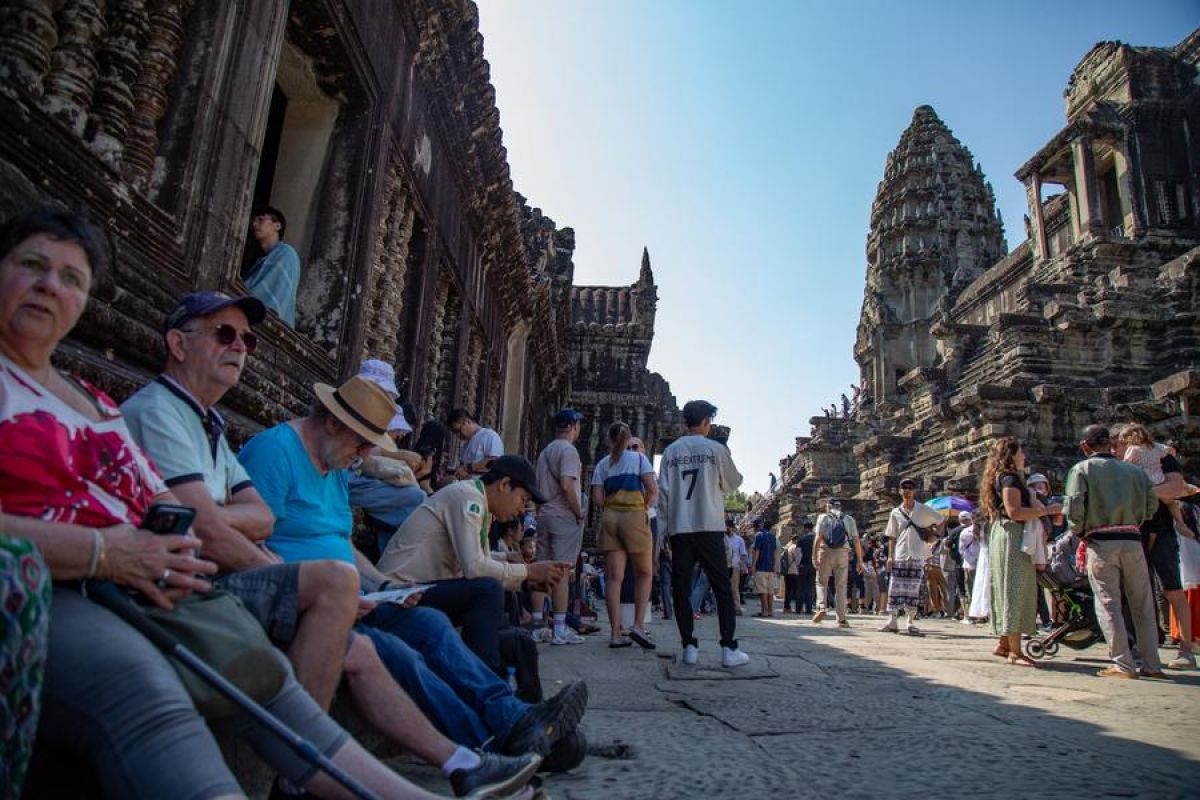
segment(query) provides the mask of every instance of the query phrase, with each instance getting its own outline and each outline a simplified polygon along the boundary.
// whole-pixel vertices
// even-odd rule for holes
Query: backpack
[[[786,547],[784,547],[780,557],[780,573],[786,573],[790,565],[790,559]]]
[[[848,535],[843,516],[838,515],[833,517],[833,522],[831,526],[822,532],[822,537],[826,547],[833,549],[844,547],[848,539]]]

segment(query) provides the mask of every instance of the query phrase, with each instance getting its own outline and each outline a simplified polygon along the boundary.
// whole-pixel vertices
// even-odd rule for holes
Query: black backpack
[[[786,573],[790,564],[790,559],[786,546],[782,551],[780,558],[780,573]]]
[[[833,524],[822,533],[822,537],[825,544],[828,548],[835,549],[843,547],[847,544],[848,536],[847,529],[842,515],[833,516]]]

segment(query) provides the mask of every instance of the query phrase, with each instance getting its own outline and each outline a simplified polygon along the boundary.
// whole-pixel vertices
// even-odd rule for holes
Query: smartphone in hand
[[[173,534],[186,535],[189,531],[194,520],[196,512],[194,508],[170,504],[153,504],[143,518],[140,528],[161,535],[169,535]]]

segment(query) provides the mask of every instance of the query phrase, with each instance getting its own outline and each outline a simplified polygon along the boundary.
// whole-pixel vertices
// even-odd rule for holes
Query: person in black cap
[[[537,546],[538,560],[574,564],[581,551],[583,525],[581,459],[575,444],[579,434],[582,414],[571,408],[563,408],[555,416],[556,437],[539,454],[536,467],[537,490],[544,499],[539,508],[536,523],[538,538]],[[583,639],[567,626],[566,615],[569,603],[569,588],[567,580],[556,585],[552,594],[553,630],[547,629],[542,625],[544,596],[537,592],[532,596],[533,635],[535,640],[558,645],[583,643]]]
[[[543,561],[530,564],[501,562],[491,558],[487,537],[492,519],[503,520],[519,516],[529,501],[540,502],[545,499],[537,492],[535,470],[528,460],[518,455],[503,455],[493,460],[487,472],[476,479],[453,482],[433,495],[408,518],[391,539],[377,566],[379,571],[390,580],[443,583],[465,578],[477,584],[480,592],[494,585],[501,607],[504,599],[499,584],[509,590],[548,590],[564,579],[570,566],[561,562]],[[462,631],[470,646],[476,637],[494,639],[497,631],[476,631],[472,625]],[[490,644],[481,656],[491,665],[496,661]],[[425,593],[424,605],[440,593],[435,589]],[[454,608],[437,606],[454,618]],[[463,607],[475,605],[468,597]]]

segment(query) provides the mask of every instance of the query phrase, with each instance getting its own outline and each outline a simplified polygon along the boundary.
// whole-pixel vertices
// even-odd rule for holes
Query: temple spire
[[[650,259],[648,251],[648,247],[644,247],[638,284],[649,285],[653,284],[654,280]]]

